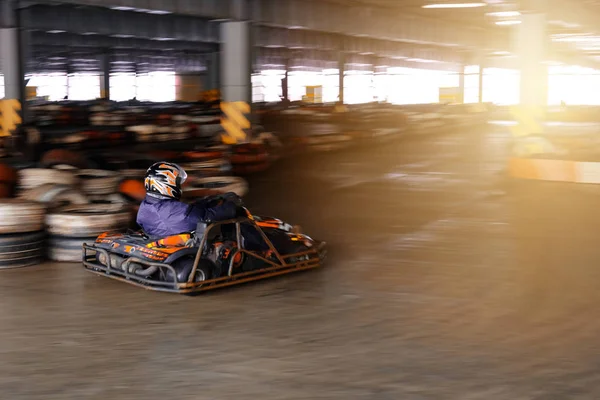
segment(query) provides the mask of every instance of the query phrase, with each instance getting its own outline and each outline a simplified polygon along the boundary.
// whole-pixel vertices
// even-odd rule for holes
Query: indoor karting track
[[[598,240],[600,194],[561,186],[506,184],[501,174],[507,143],[501,134],[481,130],[348,152],[286,161],[262,176],[252,178],[248,203],[256,213],[277,216],[301,225],[310,235],[330,242],[331,254],[325,269],[217,291],[193,298],[149,292],[83,272],[80,265],[49,265],[0,273],[0,398],[21,399],[346,399],[485,399],[600,399],[599,305],[600,251]]]

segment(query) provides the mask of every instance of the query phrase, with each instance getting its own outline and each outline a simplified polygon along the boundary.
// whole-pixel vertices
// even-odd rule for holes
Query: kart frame
[[[186,282],[178,282],[176,270],[169,264],[154,262],[135,257],[128,257],[119,268],[113,268],[111,264],[110,251],[99,247],[95,244],[83,244],[82,262],[85,269],[90,272],[150,290],[183,294],[191,294],[286,274],[320,267],[326,256],[325,242],[315,241],[315,246],[304,252],[284,255],[280,254],[261,228],[254,220],[245,217],[216,222],[206,227],[198,246],[193,266]],[[194,278],[211,230],[218,226],[235,224],[238,247],[238,252],[262,261],[268,264],[267,267],[251,271],[235,273],[233,269],[234,259],[232,258],[226,275],[194,283]],[[255,252],[244,249],[241,231],[241,224],[247,223],[256,228],[278,262],[265,258]],[[147,267],[157,267],[161,277],[166,277],[166,271],[171,272],[172,280],[158,280],[140,276],[129,272],[129,266],[132,262]],[[293,263],[286,261],[292,258],[309,255],[309,259]],[[97,262],[96,254],[104,254],[107,266]]]

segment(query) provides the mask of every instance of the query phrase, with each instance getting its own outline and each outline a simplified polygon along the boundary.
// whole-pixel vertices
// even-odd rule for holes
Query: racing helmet
[[[184,169],[175,163],[165,162],[159,162],[152,165],[146,172],[144,184],[148,195],[156,198],[165,199],[180,199],[182,194],[182,186],[187,178],[187,174]]]

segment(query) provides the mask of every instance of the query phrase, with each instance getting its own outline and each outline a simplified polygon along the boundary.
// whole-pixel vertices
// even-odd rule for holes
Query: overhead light
[[[521,15],[522,14],[518,11],[501,11],[497,12],[494,12],[486,13],[486,15],[494,17],[504,18],[513,17],[517,17]]]
[[[422,6],[422,8],[431,9],[437,9],[458,8],[472,8],[483,7],[487,5],[486,3],[480,2],[470,2],[468,3],[441,3],[427,4]]]
[[[505,20],[503,21],[498,21],[494,24],[501,26],[505,26],[514,25],[522,24],[520,20]]]

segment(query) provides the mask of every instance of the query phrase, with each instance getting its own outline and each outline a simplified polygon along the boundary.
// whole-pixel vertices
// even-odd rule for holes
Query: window
[[[519,103],[520,85],[520,72],[517,70],[494,68],[485,68],[483,71],[483,101],[501,105],[513,105]]]
[[[344,102],[347,104],[360,104],[374,102],[375,90],[374,75],[372,71],[346,71],[344,78]]]
[[[137,93],[137,100],[143,101],[160,102],[171,102],[176,100],[176,76],[174,72],[158,71],[160,72],[151,72],[146,74],[138,75],[136,81]]]
[[[110,85],[110,99],[116,101],[126,101],[131,100],[136,97],[137,91],[136,83],[136,78],[135,73],[114,73],[116,74],[111,74],[109,83]]]
[[[100,77],[98,74],[84,73],[76,73],[68,76],[68,100],[92,100],[100,97]]]
[[[464,66],[464,103],[479,103],[479,75],[480,65],[472,65],[470,66]]]
[[[63,100],[68,93],[68,78],[66,74],[60,73],[49,73],[47,74],[39,74],[28,76],[26,77],[30,79],[28,86],[37,87],[37,97],[46,97],[50,101],[58,101]]]
[[[282,80],[286,74],[284,70],[274,70],[265,70],[252,76],[253,95],[252,93],[253,102],[277,102],[281,100],[282,92]]]

